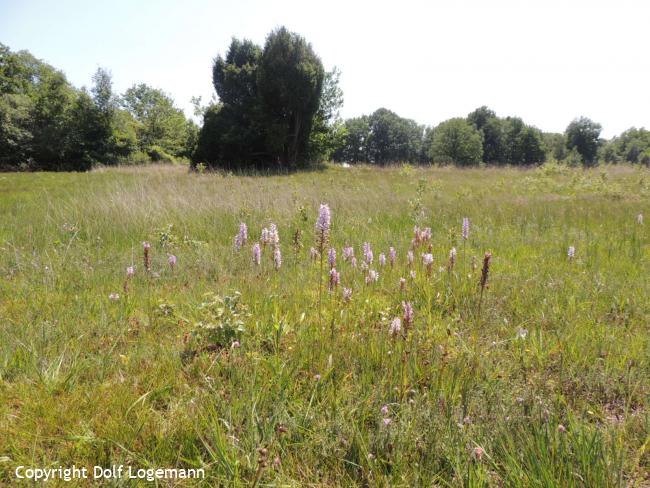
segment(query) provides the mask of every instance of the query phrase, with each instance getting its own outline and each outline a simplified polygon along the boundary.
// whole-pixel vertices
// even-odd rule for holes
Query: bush
[[[170,154],[163,148],[159,146],[153,146],[148,149],[147,153],[149,157],[152,162],[177,162],[174,156]]]

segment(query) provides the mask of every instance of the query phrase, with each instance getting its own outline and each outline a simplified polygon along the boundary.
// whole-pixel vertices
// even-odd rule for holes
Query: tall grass
[[[640,486],[650,483],[650,279],[650,229],[636,220],[639,213],[650,217],[650,172],[627,166],[582,171],[550,167],[534,170],[492,169],[328,167],[322,171],[260,177],[188,173],[180,167],[108,169],[84,174],[0,174],[0,483],[13,484],[15,466],[101,465],[124,464],[145,467],[204,467],[208,478],[185,483],[236,486]],[[328,292],[326,267],[308,257],[315,240],[314,226],[320,203],[328,203],[333,215],[329,242],[337,248],[341,286]],[[264,248],[260,267],[252,262],[251,245],[272,221],[279,227],[284,264],[276,271],[269,248]],[[366,272],[341,260],[341,247],[351,244],[361,264],[361,245],[371,242],[379,281],[366,282]],[[415,225],[432,227],[431,242],[415,251],[413,280],[406,259]],[[391,320],[402,315],[402,300],[413,303],[414,321],[407,334],[389,335]],[[248,223],[249,241],[237,254],[232,242],[241,221]],[[481,263],[485,252],[493,252],[487,288],[481,288]],[[376,258],[392,246],[398,251],[396,265],[380,267]],[[141,242],[151,241],[152,273],[144,273]],[[461,243],[462,217],[471,219],[470,239]],[[423,251],[435,256],[430,276],[421,261]],[[451,247],[462,249],[452,270],[446,265]],[[137,266],[125,292],[126,266]],[[351,302],[342,299],[342,287],[353,289]],[[170,253],[178,257],[173,273],[167,261]],[[576,247],[575,259],[567,259],[568,246]],[[291,243],[298,229],[301,243]]]

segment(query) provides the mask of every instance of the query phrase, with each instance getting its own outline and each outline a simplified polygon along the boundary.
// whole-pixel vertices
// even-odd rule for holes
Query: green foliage
[[[335,160],[353,162],[366,162],[380,165],[399,162],[420,162],[422,158],[422,142],[425,129],[412,120],[403,118],[388,109],[380,108],[368,116],[350,119],[345,122],[345,133],[344,143],[335,153]]]
[[[603,146],[600,158],[609,163],[626,162],[650,165],[650,131],[643,128],[636,128],[632,127],[613,139]]]
[[[93,85],[89,93],[85,88],[75,89],[67,80],[64,74],[25,51],[14,53],[7,46],[0,45],[0,167],[22,169],[67,170],[86,170],[97,164],[108,165],[126,161],[141,160],[141,155],[156,146],[175,157],[188,157],[192,152],[198,136],[198,127],[186,118],[166,94],[139,84],[126,92],[124,104],[130,111],[121,110],[119,97],[113,92],[111,74],[100,67],[93,76]]]
[[[174,156],[168,153],[164,147],[153,145],[148,148],[147,152],[152,162],[174,162],[175,160]]]
[[[308,158],[313,161],[329,160],[337,149],[343,146],[347,133],[346,127],[340,118],[339,112],[343,104],[343,93],[339,86],[340,72],[336,67],[332,70],[325,73],[322,92],[318,110],[314,118],[308,146]]]
[[[271,160],[278,160],[290,167],[295,167],[305,155],[313,122],[319,107],[325,74],[321,60],[304,38],[282,27],[270,33],[261,56],[257,78],[258,88],[267,131],[267,147]]]
[[[232,295],[223,297],[213,294],[206,294],[204,302],[198,305],[195,312],[198,317],[193,323],[193,329],[189,335],[187,350],[195,354],[202,352],[231,347],[233,342],[241,340],[244,330],[245,321],[249,316],[247,308],[243,303],[239,291]]]
[[[31,155],[29,149],[32,143],[33,137],[31,130],[31,114],[33,106],[31,100],[28,95],[13,93],[3,93],[0,97],[0,167],[14,167],[29,164]]]
[[[487,163],[518,165],[540,164],[546,160],[546,149],[541,131],[531,126],[526,125],[520,118],[514,117],[498,118],[495,112],[483,106],[468,115],[467,121],[482,133],[483,141],[483,151],[482,160]]]
[[[309,142],[315,122],[320,135],[314,137],[315,151],[326,151],[334,142],[322,134],[328,131],[328,118],[338,102],[337,79],[330,78],[326,99],[331,104],[318,114],[325,75],[321,61],[304,38],[281,27],[269,34],[263,50],[250,41],[233,39],[225,56],[216,57],[213,69],[213,83],[220,100],[219,104],[205,113],[204,122],[193,159],[194,163],[203,162],[213,166],[239,167],[258,166],[295,167],[309,159]]]
[[[600,139],[601,125],[585,117],[580,117],[572,121],[567,128],[565,132],[567,148],[570,151],[575,148],[581,158],[583,163],[587,165],[594,165],[597,161],[597,155],[600,144]]]
[[[445,164],[451,163],[466,166],[481,163],[483,151],[482,143],[483,141],[481,133],[473,126],[464,119],[460,118],[455,118],[441,123],[435,128],[433,133],[432,144],[429,150],[430,157],[434,163]]]
[[[370,161],[368,148],[368,141],[370,133],[369,116],[363,116],[346,120],[344,124],[345,135],[341,145],[336,150],[333,155],[334,159],[338,161],[343,161],[353,163],[366,162]]]
[[[153,88],[145,84],[139,84],[127,89],[122,98],[123,106],[136,122],[135,128],[138,141],[138,149],[143,152],[160,154],[160,149],[173,157],[188,156],[193,148],[193,142],[196,138],[196,131],[180,109],[176,108],[172,99],[161,90]],[[152,156],[152,160],[160,161]]]
[[[566,144],[566,139],[564,134],[556,133],[543,133],[542,135],[543,141],[547,151],[547,157],[551,158],[557,161],[561,161],[566,158],[568,154]]]

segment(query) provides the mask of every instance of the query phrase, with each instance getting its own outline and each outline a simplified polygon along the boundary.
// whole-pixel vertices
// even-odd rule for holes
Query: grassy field
[[[183,167],[104,169],[86,174],[0,174],[0,484],[14,484],[16,467],[111,466],[205,468],[205,480],[157,481],[162,486],[520,486],[553,487],[650,486],[650,170],[623,166],[576,171],[550,165],[536,170],[489,169],[326,167],[320,171],[262,177],[188,173]],[[317,246],[315,226],[321,202],[331,207],[330,243],[336,250],[340,284],[330,291],[328,253],[312,261],[309,248]],[[260,265],[253,262],[252,246],[271,222],[278,225],[282,263],[276,270],[271,243],[263,246]],[[414,264],[406,262],[416,225],[431,228],[431,239],[414,248]],[[241,222],[248,224],[248,240],[237,253],[233,243]],[[492,252],[487,287],[481,292],[483,257]],[[364,270],[363,242],[370,243],[375,259]],[[358,267],[343,259],[343,246],[353,246]],[[150,242],[150,271],[145,270],[142,241]],[[145,482],[123,479],[103,482],[116,487]],[[413,323],[405,320],[403,303],[413,305]],[[470,218],[469,239],[462,237],[462,217]],[[396,317],[401,319],[401,332],[391,336],[390,327]],[[433,264],[427,269],[422,254],[433,255]],[[390,264],[390,246],[396,248],[396,263]],[[448,262],[451,248],[457,249],[455,263]]]

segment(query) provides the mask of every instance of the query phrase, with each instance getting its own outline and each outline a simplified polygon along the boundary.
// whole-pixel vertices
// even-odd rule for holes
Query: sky
[[[191,96],[201,96],[205,102],[212,98],[211,67],[215,56],[226,51],[232,37],[250,39],[262,45],[269,31],[283,25],[307,38],[327,69],[337,66],[342,72],[340,83],[345,100],[341,114],[344,118],[368,114],[381,107],[430,126],[452,117],[463,116],[485,104],[500,116],[515,115],[545,131],[562,132],[573,118],[584,115],[602,124],[604,137],[610,138],[632,126],[650,128],[650,3],[646,0],[540,0],[354,1],[182,0],[110,0],[0,0],[0,41],[14,50],[25,49],[63,71],[77,87],[90,86],[92,74],[101,66],[113,74],[114,88],[119,93],[136,83],[145,83],[168,92],[188,115],[192,115]]]

